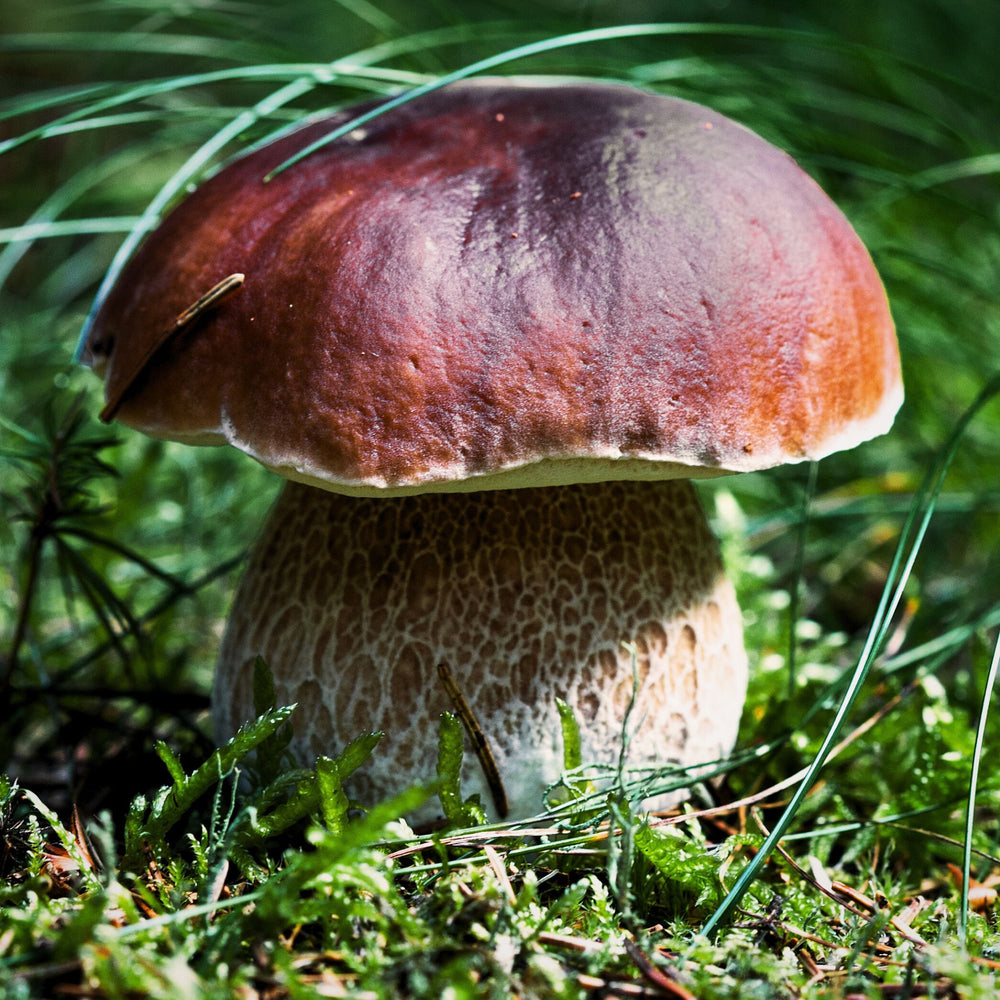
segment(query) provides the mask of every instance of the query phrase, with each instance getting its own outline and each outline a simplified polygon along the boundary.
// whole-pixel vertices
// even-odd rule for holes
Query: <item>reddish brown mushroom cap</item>
[[[265,183],[263,176],[303,146],[349,120],[358,108],[313,124],[226,167],[180,205],[141,249],[104,305],[87,341],[92,360],[107,360],[107,397],[121,397],[120,419],[149,433],[197,443],[232,443],[283,474],[345,492],[407,492],[742,471],[820,456],[887,430],[902,397],[896,341],[884,293],[869,256],[838,209],[790,158],[745,128],[703,107],[617,85],[550,86],[487,81],[448,87],[392,110]],[[172,340],[134,382],[127,385],[158,334],[220,279],[235,271],[246,275],[244,287]]]

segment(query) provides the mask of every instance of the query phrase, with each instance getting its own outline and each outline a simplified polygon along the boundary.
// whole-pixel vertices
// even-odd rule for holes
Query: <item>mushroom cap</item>
[[[118,419],[152,435],[199,444],[231,443],[287,477],[339,492],[372,495],[715,475],[817,458],[888,430],[902,397],[898,351],[884,291],[867,251],[839,210],[790,157],[737,123],[698,105],[618,85],[486,80],[449,86],[392,109],[265,182],[265,175],[297,151],[373,105],[364,105],[318,120],[231,163],[178,205],[133,258],[100,311],[86,341],[90,363],[105,369],[107,397],[120,400]],[[234,271],[246,275],[241,289],[156,349],[157,338],[206,291]]]

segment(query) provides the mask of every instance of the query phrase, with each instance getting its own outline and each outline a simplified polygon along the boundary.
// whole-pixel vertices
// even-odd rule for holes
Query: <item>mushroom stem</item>
[[[688,481],[599,483],[549,488],[367,499],[346,497],[291,482],[285,487],[254,550],[231,613],[216,675],[213,711],[217,733],[224,738],[253,713],[252,664],[258,654],[271,666],[279,703],[298,702],[294,751],[303,758],[333,753],[363,730],[386,732],[373,760],[352,778],[354,796],[369,801],[433,776],[438,717],[453,705],[436,672],[445,662],[492,746],[515,818],[541,811],[545,786],[559,778],[563,758],[556,698],[564,699],[579,719],[583,761],[614,765],[622,749],[622,723],[636,688],[627,761],[629,765],[698,764],[721,757],[733,746],[743,702],[747,671],[739,608],[694,489]],[[463,790],[491,800],[479,763],[471,752],[464,763]]]

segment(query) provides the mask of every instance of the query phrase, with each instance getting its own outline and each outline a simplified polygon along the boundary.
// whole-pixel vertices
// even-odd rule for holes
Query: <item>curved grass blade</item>
[[[942,659],[967,642],[976,632],[1000,626],[1000,607],[995,607],[978,618],[953,628],[924,643],[905,652],[897,654],[887,661],[885,667],[887,672],[897,672],[913,664],[936,656]]]
[[[145,234],[156,225],[165,206],[218,152],[261,117],[306,93],[315,85],[315,77],[302,77],[286,85],[243,112],[214,134],[210,140],[200,146],[172,176],[150,203],[119,249],[99,289],[83,327],[74,360],[80,361],[86,340],[95,317],[126,263]]]
[[[66,236],[103,234],[131,231],[144,222],[143,216],[116,216],[103,218],[89,218],[66,220],[41,220],[7,228],[0,228],[0,243],[10,244],[29,243],[39,239]]]
[[[0,39],[0,51],[9,53],[58,51],[91,53],[102,52],[135,52],[184,58],[201,57],[249,62],[260,58],[264,51],[263,47],[216,36],[142,33],[138,32],[40,32],[32,33],[10,34]]]
[[[114,154],[87,166],[79,168],[68,180],[53,191],[21,226],[0,231],[0,239],[9,239],[9,243],[0,254],[0,291],[4,287],[11,273],[30,248],[35,239],[55,235],[49,227],[60,221],[59,216],[88,190],[129,166],[135,167],[137,145],[128,144]],[[159,143],[148,149],[149,154],[156,156],[162,148]],[[47,227],[36,233],[35,226]],[[135,223],[135,216],[130,225]]]
[[[491,29],[481,26],[461,25],[453,28],[435,30],[374,46],[331,62],[271,63],[238,67],[167,77],[121,88],[121,84],[107,83],[41,93],[32,101],[19,99],[0,113],[0,120],[64,104],[72,104],[94,95],[108,95],[29,131],[0,142],[0,155],[35,139],[47,137],[52,131],[84,118],[116,107],[184,89],[237,81],[287,81],[312,76],[317,85],[337,83],[357,87],[380,83],[413,86],[421,81],[419,75],[408,71],[373,65],[382,60],[411,54],[438,46],[467,42],[472,38],[482,41],[496,35],[510,35],[510,30]]]
[[[281,81],[296,80],[313,74],[318,82],[330,82],[326,78],[331,71],[327,64],[299,63],[243,67],[158,79],[121,89],[116,86],[108,96],[89,103],[56,119],[0,143],[0,155],[29,142],[48,137],[71,124],[114,108],[185,89],[227,82],[260,80]],[[62,101],[51,100],[50,105],[56,103],[73,103],[87,92],[74,90],[66,92]],[[97,92],[105,91],[115,85],[106,85]],[[27,108],[23,107],[16,110],[19,115]]]
[[[49,108],[92,98],[98,95],[114,93],[116,89],[114,84],[105,82],[72,87],[63,86],[52,89],[36,91],[30,97],[22,95],[0,101],[0,121],[35,114]]]
[[[522,59],[526,59],[561,49],[600,42],[647,37],[682,35],[715,35],[770,39],[816,46],[836,51],[843,51],[885,61],[885,54],[842,39],[805,30],[798,30],[758,25],[700,22],[655,22],[621,25],[564,34],[524,44],[474,62],[415,88],[353,119],[307,146],[266,175],[265,180],[269,180],[319,149],[379,116],[409,101],[453,83]],[[900,58],[897,62],[906,66],[906,61]]]
[[[971,858],[975,804],[979,772],[990,702],[1000,667],[1000,633],[998,635],[986,683],[979,719],[970,775],[963,854],[962,887],[958,926],[959,945],[964,949],[966,944],[970,881],[971,877]]]
[[[666,24],[638,24],[571,33],[522,45],[472,63],[404,93],[355,118],[305,147],[266,175],[264,181],[268,181],[315,152],[375,118],[417,98],[453,83],[517,60],[567,47],[640,35],[679,34],[684,25]]]
[[[892,202],[907,195],[950,184],[956,181],[989,176],[1000,174],[1000,153],[989,153],[976,156],[972,156],[933,166],[905,178],[899,178],[894,188],[886,190],[880,198],[875,199],[872,208],[882,210]]]
[[[367,62],[398,55],[402,52],[460,39],[470,31],[466,28],[461,31],[433,32],[369,49],[321,67],[310,66],[307,74],[291,82],[241,115],[202,146],[160,191],[120,249],[107,273],[84,325],[74,356],[79,362],[94,317],[124,265],[144,235],[154,224],[166,203],[227,142],[254,121],[321,83],[334,82],[340,73],[354,73]],[[268,175],[272,177],[322,146],[338,138],[367,121],[405,102],[455,81],[516,60],[564,48],[590,43],[642,36],[679,35],[730,35],[792,41],[861,54],[869,53],[865,47],[807,31],[795,31],[764,26],[684,22],[623,25],[562,35],[514,47],[413,88],[348,123],[307,147]],[[90,115],[124,99],[135,99],[141,88],[133,88],[128,97],[121,95],[66,116],[54,125],[63,126],[67,121]],[[161,89],[172,89],[185,84],[185,80],[159,81]],[[0,145],[0,153],[29,138],[29,134]],[[233,73],[238,76],[250,75],[241,70]],[[199,79],[206,80],[213,74],[203,74]]]
[[[976,415],[992,398],[1000,393],[1000,373],[992,378],[960,419],[914,498],[912,509],[904,525],[878,608],[857,665],[824,740],[787,806],[759,851],[743,871],[730,891],[702,929],[706,936],[712,935],[738,904],[790,826],[803,800],[815,783],[844,722],[888,634],[891,622],[935,508],[937,499],[966,429]]]
[[[798,642],[796,627],[799,615],[801,588],[805,559],[806,540],[810,516],[810,508],[816,489],[818,462],[812,461],[808,465],[807,480],[803,488],[800,504],[799,521],[796,531],[795,550],[795,558],[789,594],[788,620],[789,624],[789,644],[787,662],[787,693],[789,698],[793,697],[796,685]]]

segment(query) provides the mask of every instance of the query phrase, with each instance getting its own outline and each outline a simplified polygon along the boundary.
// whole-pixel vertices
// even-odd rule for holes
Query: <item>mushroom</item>
[[[631,766],[700,765],[728,753],[736,737],[748,674],[740,612],[691,480],[818,458],[887,431],[902,398],[897,346],[886,298],[870,257],[842,214],[791,158],[739,124],[698,105],[619,85],[483,79],[444,88],[389,110],[264,182],[287,158],[369,108],[363,105],[314,122],[233,162],[183,201],[139,250],[106,300],[87,339],[90,360],[106,369],[106,412],[149,434],[199,444],[229,442],[289,479],[249,560],[222,643],[212,712],[220,738],[252,715],[252,665],[259,655],[271,666],[279,700],[299,703],[294,747],[303,757],[333,752],[364,729],[384,730],[382,745],[351,786],[360,798],[385,795],[433,773],[438,715],[463,699],[491,749],[513,815],[532,815],[563,760],[556,698],[564,699],[579,720],[583,759],[613,765],[625,748]],[[462,779],[489,804],[492,789],[476,756],[467,753]]]

